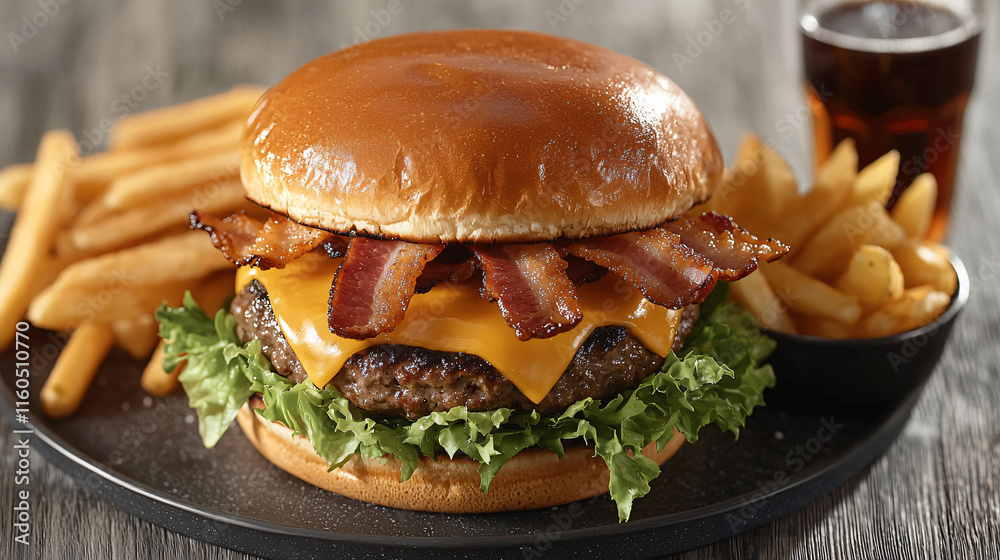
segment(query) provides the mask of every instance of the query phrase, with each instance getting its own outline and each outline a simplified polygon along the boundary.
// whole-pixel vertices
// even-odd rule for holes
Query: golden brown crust
[[[601,47],[549,35],[510,30],[467,30],[420,33],[390,37],[335,52],[310,62],[269,90],[256,105],[241,144],[242,178],[250,199],[305,224],[341,233],[351,232],[425,243],[464,242],[524,242],[611,234],[657,226],[709,197],[722,172],[722,158],[710,130],[692,101],[669,79],[643,63]]]
[[[532,509],[559,505],[608,493],[609,472],[603,460],[593,456],[593,449],[582,446],[568,447],[561,461],[552,451],[535,448],[523,451],[506,463],[498,472],[486,493],[481,491],[477,462],[465,457],[450,459],[444,457],[435,462],[423,456],[412,477],[407,482],[400,483],[399,461],[389,458],[384,466],[374,459],[363,460],[356,456],[342,467],[329,471],[326,462],[317,455],[306,438],[292,435],[291,430],[280,424],[267,421],[246,405],[238,413],[237,421],[248,438],[264,457],[287,472],[313,485],[358,500],[396,508],[451,513],[480,513]],[[677,431],[663,450],[657,454],[653,443],[643,452],[659,464],[665,462],[685,441]]]

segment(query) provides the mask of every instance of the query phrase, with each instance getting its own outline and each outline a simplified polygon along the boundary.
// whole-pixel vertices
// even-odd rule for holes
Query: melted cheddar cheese
[[[328,300],[333,277],[340,261],[315,251],[297,259],[282,269],[262,270],[244,266],[238,270],[236,285],[237,292],[256,278],[268,291],[273,311],[283,333],[313,383],[322,388],[335,376],[351,355],[377,344],[403,344],[441,351],[470,353],[485,359],[536,404],[543,399],[572,360],[578,348],[596,328],[607,325],[625,326],[650,350],[662,356],[669,352],[682,313],[652,304],[639,292],[609,272],[602,280],[580,286],[578,291],[584,319],[573,330],[545,339],[518,340],[512,328],[506,324],[496,304],[483,300],[474,284],[440,284],[425,294],[417,294],[411,300],[402,323],[394,330],[366,340],[354,340],[340,337],[330,332],[327,321]]]

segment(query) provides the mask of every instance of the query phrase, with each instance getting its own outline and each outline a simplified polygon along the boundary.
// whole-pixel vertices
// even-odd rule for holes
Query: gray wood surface
[[[809,124],[798,119],[803,103],[794,2],[726,0],[624,1],[579,0],[462,2],[402,0],[403,11],[380,24],[376,16],[388,2],[279,3],[248,0],[182,1],[61,0],[45,14],[46,2],[28,0],[0,5],[0,114],[4,118],[0,142],[0,165],[32,159],[41,133],[50,128],[69,128],[81,142],[91,142],[102,119],[121,116],[121,96],[141,97],[133,110],[144,110],[213,93],[240,82],[270,84],[312,58],[355,41],[361,32],[372,37],[432,28],[513,27],[557,33],[607,46],[655,65],[687,90],[710,120],[729,162],[742,132],[750,129],[774,140],[802,178],[809,171]],[[972,302],[958,324],[950,346],[904,432],[883,457],[842,486],[794,515],[679,558],[1000,558],[1000,290],[996,289],[1000,274],[1000,64],[1000,6],[993,7],[982,52],[976,95],[969,111],[950,243],[966,262],[973,278]],[[14,458],[11,425],[0,420],[0,558],[247,558],[243,555],[177,535],[123,513],[86,493],[63,473],[33,454],[35,537],[29,549],[13,544],[11,522]],[[692,46],[728,8],[735,17],[699,50]],[[148,72],[163,79],[149,90],[137,91]],[[679,64],[676,54],[691,56],[691,64]]]

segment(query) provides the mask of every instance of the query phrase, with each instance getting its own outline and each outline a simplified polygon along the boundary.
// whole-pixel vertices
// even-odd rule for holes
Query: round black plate
[[[758,526],[792,512],[838,486],[881,454],[900,433],[923,385],[897,404],[878,410],[833,412],[826,415],[768,407],[756,410],[738,441],[712,426],[704,429],[699,443],[685,446],[664,466],[649,495],[635,503],[630,523],[618,524],[613,502],[607,496],[549,509],[490,515],[455,515],[405,511],[365,504],[308,486],[264,460],[234,426],[213,449],[204,449],[197,434],[195,416],[181,393],[160,400],[149,397],[137,386],[142,364],[115,350],[104,364],[80,411],[68,420],[52,420],[37,413],[37,395],[62,340],[47,331],[31,329],[29,342],[32,354],[32,441],[35,448],[93,493],[122,510],[179,533],[225,547],[271,557],[375,557],[428,558],[461,555],[468,558],[618,556],[651,557],[700,546]],[[0,407],[13,422],[13,354],[0,356]]]

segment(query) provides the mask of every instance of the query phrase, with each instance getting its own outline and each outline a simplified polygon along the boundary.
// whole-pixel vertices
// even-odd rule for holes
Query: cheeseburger
[[[787,252],[779,242],[759,240],[724,216],[700,209],[720,180],[723,159],[702,114],[674,83],[644,63],[599,47],[554,36],[515,31],[472,30],[420,33],[386,38],[329,54],[303,66],[265,93],[250,116],[241,143],[241,176],[248,198],[272,213],[265,221],[242,213],[222,218],[192,212],[192,227],[203,229],[238,269],[233,303],[212,319],[188,296],[183,307],[158,310],[168,370],[185,361],[181,378],[206,445],[213,446],[234,419],[265,458],[304,481],[348,497],[393,507],[442,512],[493,512],[553,506],[609,492],[625,521],[634,499],[646,494],[662,463],[710,422],[736,434],[774,376],[761,362],[771,348],[744,311],[724,302],[720,288]]]

